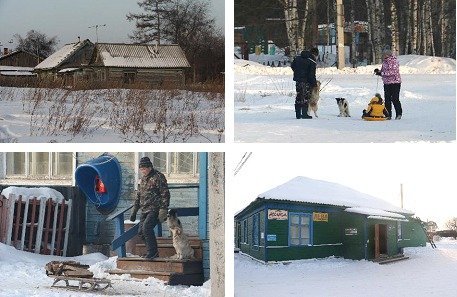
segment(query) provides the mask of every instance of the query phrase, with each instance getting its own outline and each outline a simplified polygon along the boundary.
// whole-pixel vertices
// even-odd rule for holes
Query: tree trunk
[[[391,22],[392,38],[391,49],[394,54],[395,52],[395,55],[399,55],[400,51],[399,46],[400,48],[399,38],[398,19],[396,6],[397,2],[396,0],[391,0]]]
[[[297,9],[297,0],[280,0],[283,7],[285,19],[287,36],[289,42],[290,48],[291,57],[295,57],[298,53],[299,48],[298,43],[298,38],[299,34],[298,29],[299,29],[298,22],[299,21]]]
[[[355,15],[354,4],[354,0],[351,0],[350,2],[351,8],[350,15],[350,19],[352,24],[351,27],[352,34],[351,53],[351,62],[353,65],[353,67],[355,67],[356,61],[356,40],[355,21]]]
[[[418,5],[417,0],[412,0],[412,7],[411,11],[412,15],[411,21],[412,21],[411,26],[411,30],[412,36],[411,34],[412,43],[411,41],[412,52],[413,54],[417,54],[417,50],[418,46],[417,44],[418,38],[418,25],[417,21]]]
[[[428,24],[427,29],[428,27],[428,32],[427,32],[430,45],[429,46],[430,50],[430,54],[433,56],[435,56],[435,46],[433,32],[433,26],[432,11],[431,0],[427,0],[426,2],[427,4],[427,11],[428,15],[427,16],[427,20],[426,20]]]

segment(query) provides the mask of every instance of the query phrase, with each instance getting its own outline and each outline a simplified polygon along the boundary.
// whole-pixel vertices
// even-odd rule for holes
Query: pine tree
[[[162,37],[161,33],[163,29],[162,20],[164,15],[168,9],[168,5],[170,1],[166,0],[143,0],[137,3],[144,11],[143,13],[129,13],[127,16],[127,20],[131,21],[135,21],[135,25],[136,29],[134,30],[133,35],[128,35],[131,39],[138,43],[148,43],[155,42],[160,45]]]

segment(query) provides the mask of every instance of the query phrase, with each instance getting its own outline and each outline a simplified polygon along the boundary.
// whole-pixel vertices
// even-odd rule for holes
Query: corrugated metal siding
[[[185,68],[190,67],[190,65],[186,58],[184,53],[178,45],[161,45],[157,46],[151,45],[121,44],[97,44],[96,49],[98,54],[98,58],[104,66],[109,67],[138,68]]]

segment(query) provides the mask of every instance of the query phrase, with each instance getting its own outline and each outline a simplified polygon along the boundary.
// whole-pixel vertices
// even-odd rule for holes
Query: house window
[[[302,246],[311,244],[311,215],[302,213],[300,214],[292,214],[291,212],[289,219],[289,245],[295,245]]]
[[[253,217],[253,230],[252,239],[253,245],[257,245],[258,246],[260,245],[259,240],[259,221],[260,219],[259,214],[255,214]]]
[[[124,84],[130,84],[134,83],[136,75],[136,73],[134,72],[123,72],[124,76],[123,78]]]
[[[402,239],[402,225],[401,221],[397,221],[397,239]]]
[[[248,237],[248,231],[247,224],[247,220],[244,220],[243,223],[243,240],[241,240],[245,243],[249,242],[248,241],[247,239]]]
[[[14,152],[6,152],[6,178],[25,178],[48,179],[71,179],[73,171],[73,153],[69,152],[22,152],[18,153]]]
[[[199,173],[198,158],[198,153],[190,152],[148,152],[143,154],[143,156],[148,156],[153,164],[154,168],[163,173],[167,178],[168,182],[172,182],[193,183],[198,182]]]

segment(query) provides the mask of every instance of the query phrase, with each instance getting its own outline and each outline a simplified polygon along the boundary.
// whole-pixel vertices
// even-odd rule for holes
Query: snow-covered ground
[[[116,257],[108,258],[99,253],[90,254],[76,257],[68,258],[35,254],[16,250],[12,247],[0,243],[0,273],[1,277],[0,292],[0,297],[23,297],[28,296],[41,297],[100,296],[108,296],[112,295],[121,296],[137,296],[192,297],[210,297],[210,280],[200,287],[174,286],[167,286],[162,282],[153,278],[142,280],[131,279],[129,275],[116,276],[107,274],[105,271],[109,269],[115,269]],[[46,276],[44,268],[45,264],[54,260],[62,261],[67,260],[73,260],[90,266],[89,270],[93,272],[95,277],[105,277],[110,279],[113,287],[101,292],[91,293],[79,292],[58,288],[50,288],[53,282],[52,278]]]
[[[13,142],[75,142],[79,143],[88,142],[106,142],[110,143],[131,142],[223,142],[225,130],[224,125],[224,95],[215,93],[203,93],[186,91],[166,90],[131,90],[115,89],[80,91],[73,91],[62,89],[47,89],[0,87],[0,143]]]
[[[288,264],[270,264],[266,265],[253,260],[242,254],[235,254],[234,280],[236,297],[249,296],[353,296],[388,296],[392,297],[403,296],[435,296],[446,297],[457,296],[455,285],[455,277],[457,273],[457,240],[444,240],[436,242],[437,250],[429,247],[405,248],[405,255],[411,258],[407,260],[383,265],[363,260],[359,261],[335,258],[316,259],[293,261]]]
[[[380,68],[380,64],[340,70],[333,68],[318,68],[316,76],[323,83],[319,104],[318,117],[311,120],[297,120],[294,113],[295,85],[290,67],[270,67],[243,60],[235,60],[234,70],[235,76],[234,84],[235,116],[235,142],[242,142],[361,142],[425,142],[456,141],[456,90],[455,59],[408,55],[399,57],[402,82],[400,97],[403,109],[403,118],[399,120],[370,122],[361,119],[362,111],[377,91],[383,96],[383,81],[372,73],[375,68]],[[339,111],[336,102],[337,97],[347,98],[352,118],[338,118]]]

